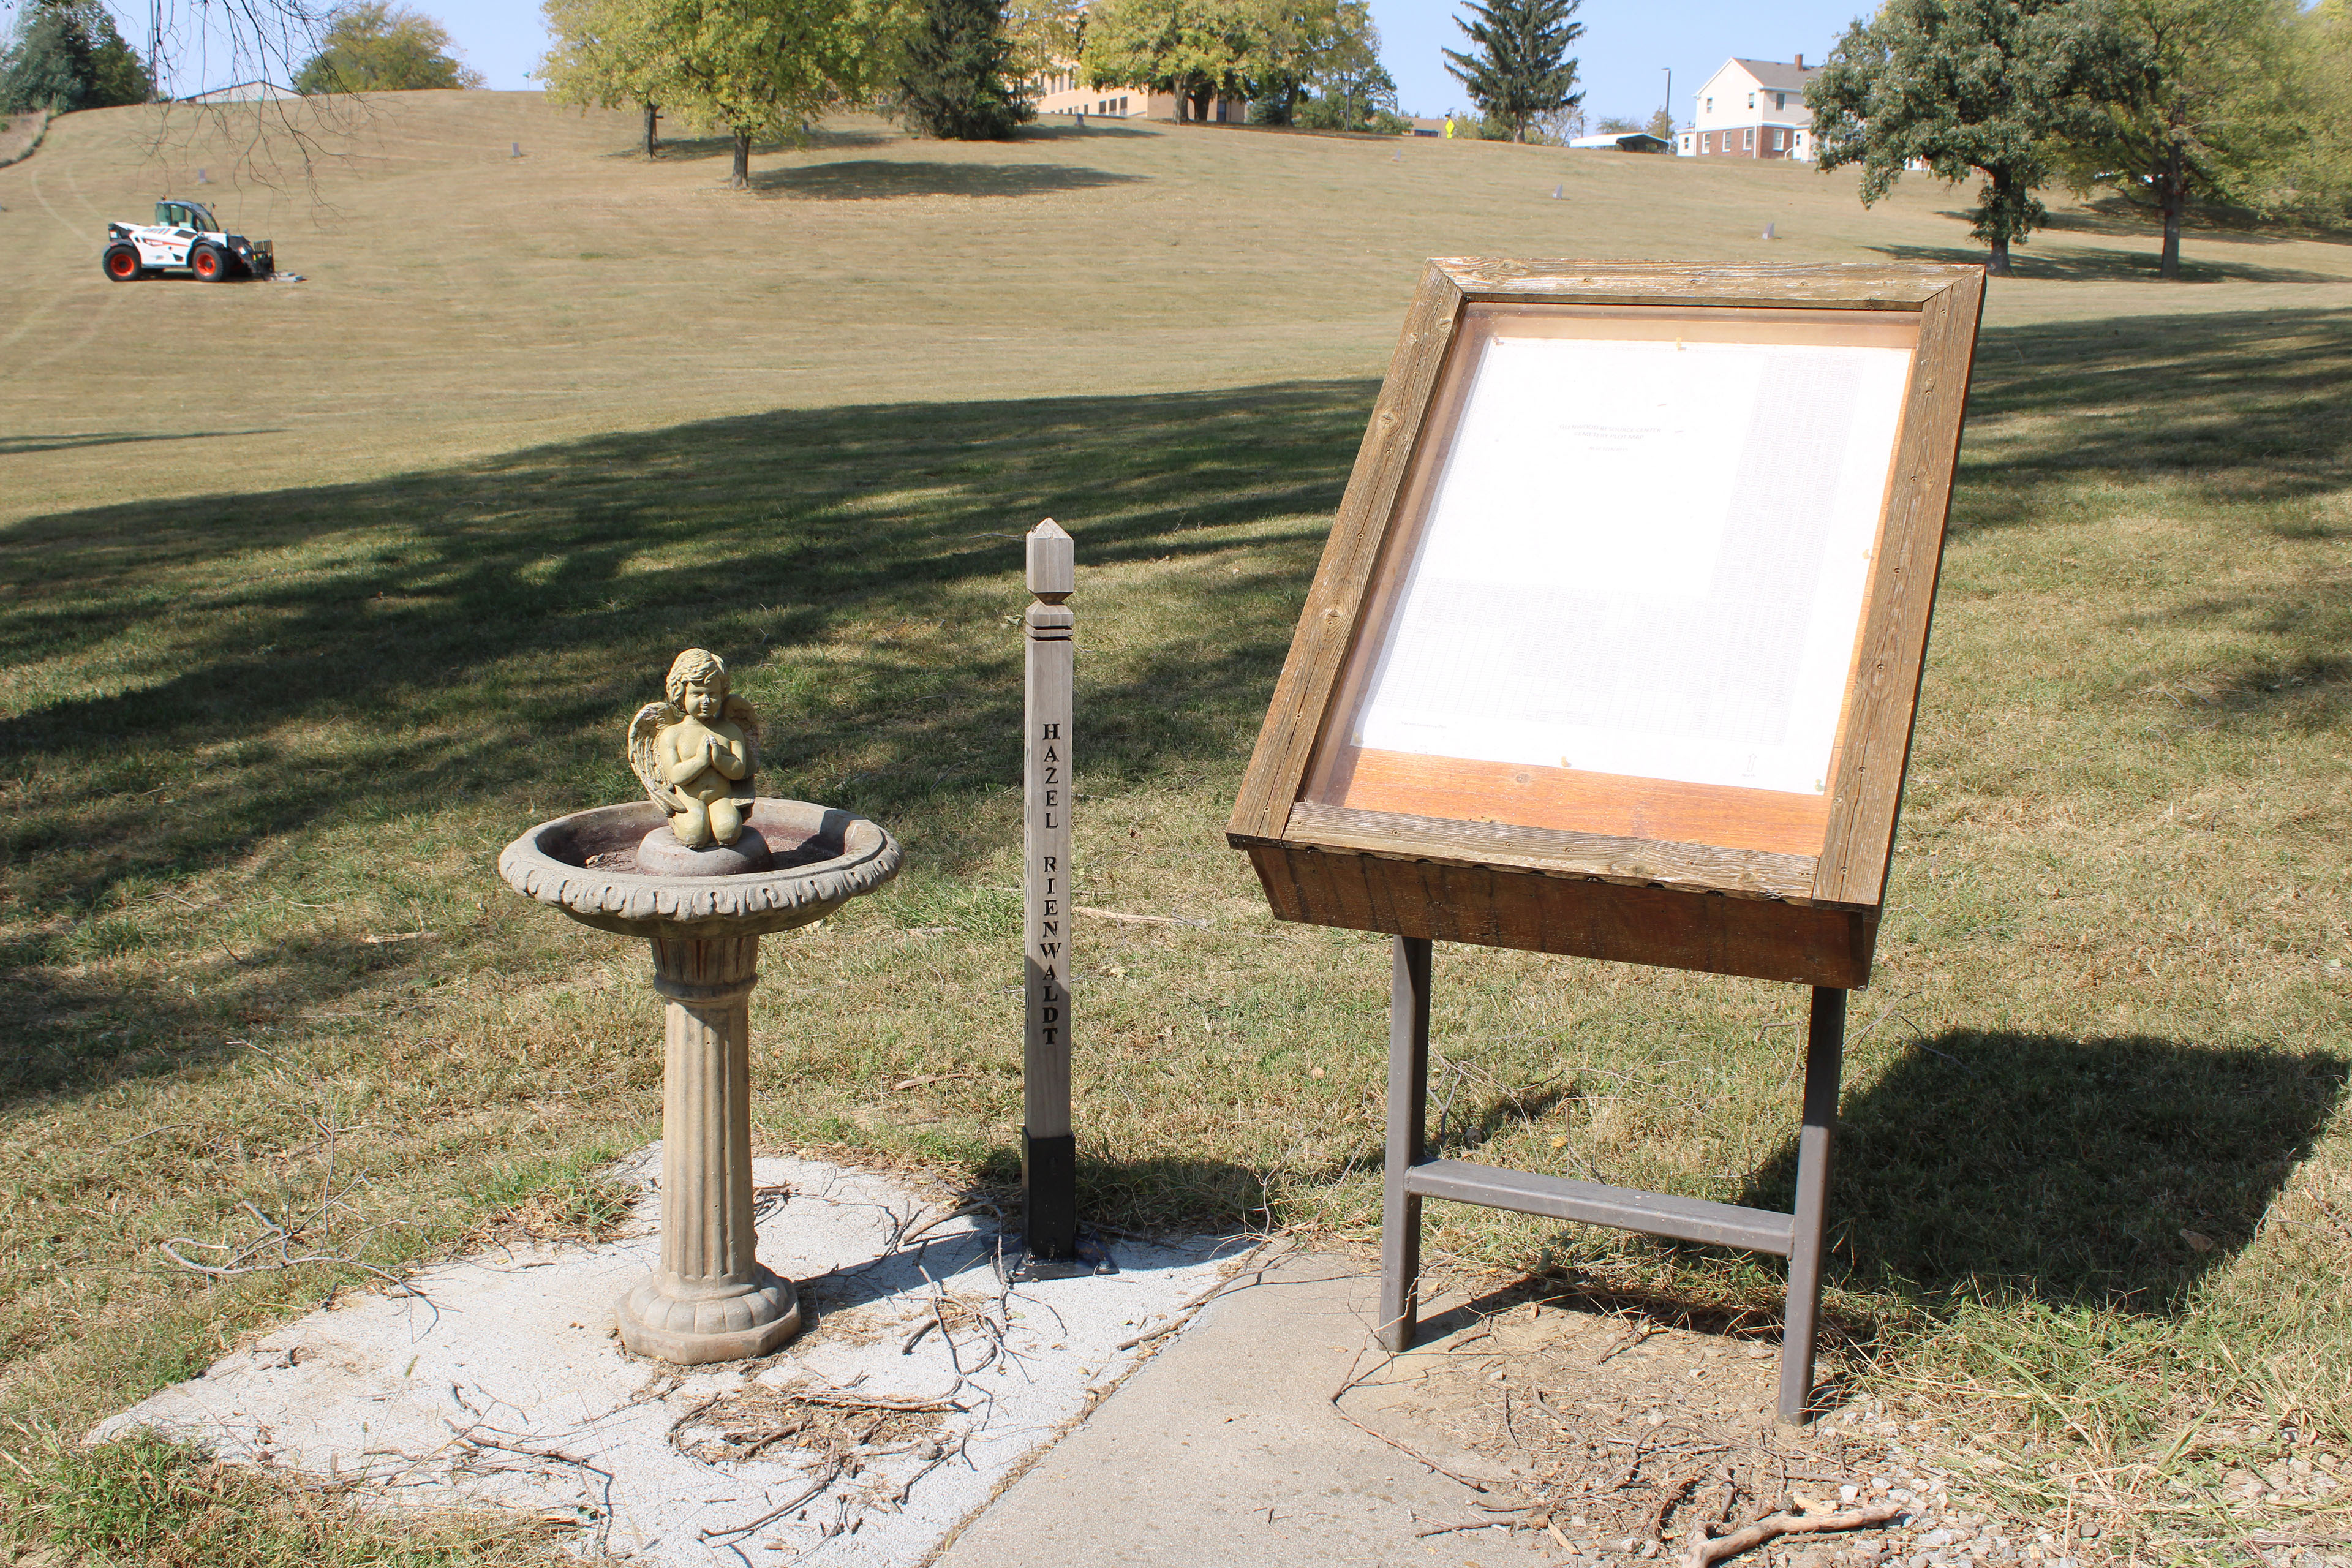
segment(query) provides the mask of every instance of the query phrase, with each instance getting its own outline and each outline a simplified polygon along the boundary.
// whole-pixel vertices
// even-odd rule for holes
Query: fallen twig
[[[1703,1525],[1696,1528],[1686,1539],[1683,1568],[1706,1568],[1785,1535],[1843,1531],[1881,1526],[1906,1512],[1911,1505],[1892,1501],[1870,1505],[1846,1513],[1811,1515],[1774,1512],[1730,1534],[1709,1540]]]
[[[1118,1351],[1127,1351],[1167,1336],[1175,1332],[1183,1326],[1186,1320],[1180,1319],[1119,1343],[1114,1348]]]
[[[1433,1471],[1482,1494],[1489,1490],[1486,1483],[1453,1471],[1352,1416],[1341,1407],[1339,1401],[1358,1382],[1352,1363],[1349,1375],[1327,1401],[1336,1415],[1359,1430],[1396,1449]]]
[[[1129,913],[1087,906],[1072,905],[1072,913],[1108,920],[1120,923],[1171,925],[1203,930],[1211,929],[1207,921],[1179,917],[1164,917]]]
[[[839,1408],[892,1412],[924,1413],[963,1412],[967,1408],[948,1399],[909,1400],[860,1396],[819,1391],[786,1394],[783,1397],[793,1402]]]
[[[923,1075],[902,1079],[890,1085],[891,1092],[899,1092],[933,1084],[971,1079],[977,1075],[971,1072],[952,1072],[939,1074]]]
[[[743,1524],[723,1530],[703,1530],[698,1537],[705,1542],[724,1542],[740,1540],[820,1495],[838,1479],[846,1467],[837,1459],[815,1481],[788,1501]]]

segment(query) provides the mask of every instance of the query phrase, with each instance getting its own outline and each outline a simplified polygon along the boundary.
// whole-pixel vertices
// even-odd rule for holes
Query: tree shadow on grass
[[[2251,1241],[2264,1212],[2343,1102],[2352,1060],[2329,1050],[2211,1049],[2144,1036],[2103,1038],[1955,1030],[1919,1042],[1878,1081],[1846,1095],[1839,1123],[1830,1194],[1832,1276],[1860,1288],[1937,1299],[1984,1290],[2146,1313],[2176,1313],[2200,1275],[2227,1263]],[[1786,1212],[1794,1199],[1794,1138],[1751,1179],[1740,1203]]]
[[[1150,612],[1123,623],[1119,648],[1081,658],[1090,788],[1240,765],[1278,668],[1376,388],[1349,380],[1131,398],[1046,398],[787,411],[565,443],[367,483],[135,502],[34,518],[0,531],[0,657],[19,678],[0,712],[0,870],[20,929],[52,933],[0,953],[0,1018],[18,1066],[0,1097],[89,1087],[175,1030],[191,1050],[236,1026],[104,978],[95,924],[198,875],[269,860],[369,890],[447,874],[394,863],[321,868],[322,843],[404,842],[424,825],[470,847],[482,828],[639,795],[615,742],[679,647],[707,645],[728,658],[771,736],[763,788],[853,808],[890,825],[917,863],[952,871],[992,851],[1009,826],[981,807],[1019,775],[1021,531],[1048,514],[1073,529],[1085,566],[1156,562]],[[220,974],[254,993],[253,1007],[326,1006],[373,970],[230,942]],[[1211,574],[1184,564],[1231,548],[1233,525],[1253,526],[1243,564]],[[1119,595],[1106,586],[1091,605],[1095,627],[1119,626]],[[478,847],[483,893],[503,897]]]
[[[920,196],[1017,197],[1102,187],[1141,181],[1144,177],[1079,167],[1039,164],[989,164],[874,160],[853,160],[758,171],[752,175],[751,187],[761,195],[802,200],[882,200]]]
[[[141,433],[108,431],[43,437],[0,437],[0,456],[84,448],[115,445],[205,439],[223,437],[280,433],[283,427],[260,427],[236,430],[205,430],[163,433]]]
[[[2012,272],[2018,279],[2080,282],[2131,281],[2202,283],[2231,281],[2270,283],[2344,283],[2345,276],[2226,259],[2184,250],[2179,280],[2161,279],[2158,272],[2159,257],[2154,248],[2143,255],[2114,250],[2019,244],[2011,252]],[[1987,253],[1980,247],[1892,245],[1864,247],[1899,262],[1982,266]]]
[[[904,138],[887,132],[866,130],[819,129],[812,129],[800,142],[783,141],[755,142],[751,151],[755,157],[793,153],[845,151],[892,145]],[[731,135],[695,137],[659,137],[657,160],[702,161],[732,157],[734,142]],[[642,142],[613,156],[644,158]]]
[[[2352,312],[2328,309],[2110,318],[1990,329],[1981,333],[1970,395],[1971,438],[1965,451],[1952,525],[1961,531],[2026,524],[2045,515],[2047,487],[2089,475],[2189,478],[2211,495],[2236,500],[2277,500],[2335,491],[2352,482]]]

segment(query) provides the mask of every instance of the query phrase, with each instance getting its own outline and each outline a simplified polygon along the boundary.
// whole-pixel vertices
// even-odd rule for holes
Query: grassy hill
[[[0,1408],[37,1432],[0,1441],[0,1531],[100,1543],[107,1463],[71,1457],[81,1426],[362,1271],[438,1254],[514,1210],[596,1212],[595,1163],[653,1135],[659,1078],[643,955],[513,900],[489,871],[496,847],[537,816],[632,795],[619,728],[682,645],[721,649],[776,737],[771,787],[870,812],[905,839],[911,868],[892,889],[770,950],[754,1008],[762,1138],[1004,1182],[1016,1110],[1018,533],[1051,513],[1078,539],[1082,901],[1190,923],[1077,928],[1078,1120],[1088,1214],[1129,1226],[1295,1224],[1360,1241],[1376,1226],[1386,951],[1361,936],[1276,926],[1220,827],[1423,257],[1478,254],[1789,260],[1970,256],[1957,194],[1923,183],[1865,212],[1846,180],[1798,168],[1097,122],[981,147],[919,142],[858,120],[755,160],[756,193],[727,193],[721,145],[643,159],[629,116],[557,112],[530,94],[400,94],[292,127],[132,108],[65,116],[0,189]],[[2157,283],[2152,234],[2072,207],[1993,285],[1879,972],[1856,1005],[1836,1185],[1835,1384],[1971,1439],[1978,1479],[2023,1518],[2101,1520],[2113,1547],[2187,1557],[2247,1535],[2341,1529],[2326,1498],[2279,1468],[2288,1435],[2352,1445],[2352,1287],[2347,1287],[2352,816],[2352,248],[2274,234],[2197,234],[2189,284]],[[1449,949],[1436,987],[1449,1152],[1727,1200],[1787,1203],[1799,997],[1787,988]],[[1459,1209],[1433,1215],[1432,1257],[1617,1308],[1771,1316],[1775,1273],[1754,1261]],[[285,285],[108,284],[96,265],[104,222],[194,194],[307,279]],[[154,1242],[245,1237],[247,1202],[353,1261],[207,1283],[171,1266]]]
[[[141,494],[175,494],[375,474],[593,434],[793,405],[1187,391],[1380,373],[1423,257],[1484,254],[1787,261],[1973,256],[1955,191],[1916,179],[1874,211],[1853,200],[1852,180],[1791,165],[1633,157],[1429,139],[1389,142],[1096,121],[1040,129],[1008,145],[919,142],[876,121],[827,126],[806,150],[762,154],[753,198],[725,192],[723,144],[698,145],[650,163],[632,149],[631,116],[554,110],[534,93],[394,94],[325,117],[308,105],[207,118],[190,109],[85,111],[58,121],[37,158],[0,174],[0,231],[12,259],[0,283],[0,333],[12,372],[0,390],[0,430],[46,443],[0,500],[0,520],[120,497],[121,454],[76,447],[97,431],[175,442],[146,452]],[[236,231],[272,237],[301,286],[220,291],[107,286],[95,263],[104,223],[177,193],[205,197]],[[2021,251],[2021,278],[1993,291],[1993,325],[2092,318],[2143,308],[2153,237],[2082,211]],[[2315,285],[2352,282],[2345,247],[2218,234],[2191,238],[2192,273],[2219,284],[2172,290],[2166,310],[2206,311],[2311,303]]]

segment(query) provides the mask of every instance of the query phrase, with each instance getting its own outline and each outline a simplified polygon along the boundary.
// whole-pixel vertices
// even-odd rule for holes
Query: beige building
[[[1137,87],[1087,88],[1074,68],[1031,81],[1032,99],[1040,118],[1090,116],[1115,119],[1179,120],[1180,95]],[[1241,123],[1246,121],[1247,100],[1212,99],[1206,119],[1207,122]],[[1190,106],[1183,106],[1184,117],[1189,117]]]

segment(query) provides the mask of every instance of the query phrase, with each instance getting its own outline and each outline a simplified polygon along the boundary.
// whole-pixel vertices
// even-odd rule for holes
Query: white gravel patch
[[[757,1184],[785,1191],[762,1200],[760,1258],[798,1284],[814,1328],[763,1362],[678,1369],[625,1353],[613,1328],[613,1304],[656,1259],[658,1144],[626,1165],[646,1189],[628,1233],[605,1246],[478,1255],[418,1272],[412,1295],[359,1294],[270,1333],[185,1382],[100,1424],[92,1441],[143,1426],[199,1441],[222,1458],[354,1481],[383,1500],[503,1506],[577,1521],[580,1554],[690,1568],[712,1564],[900,1565],[919,1563],[1160,1342],[1132,1342],[1183,1318],[1255,1245],[1247,1237],[1163,1246],[1114,1242],[1115,1273],[1004,1285],[993,1215],[955,1216],[954,1195],[913,1179],[788,1158],[756,1162]],[[745,1460],[703,1458],[730,1446],[693,1413],[755,1379],[772,1388],[841,1391],[854,1400],[949,1401],[928,1433],[854,1453],[856,1470],[753,1527],[824,1478],[831,1465],[784,1440]],[[944,1298],[952,1337],[934,1328],[903,1353],[906,1340]]]

